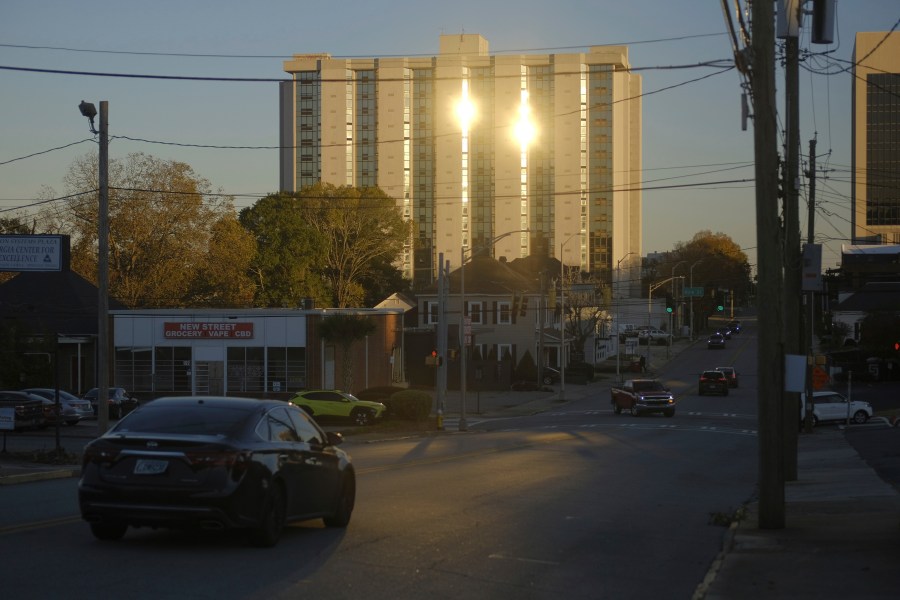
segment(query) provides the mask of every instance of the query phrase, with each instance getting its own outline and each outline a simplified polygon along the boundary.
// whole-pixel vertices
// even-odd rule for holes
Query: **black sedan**
[[[110,387],[108,390],[108,414],[110,418],[119,419],[139,406],[140,402],[136,397],[132,395],[123,387]],[[95,417],[98,413],[98,388],[92,388],[82,396],[83,399],[90,401]]]
[[[342,442],[341,434],[324,432],[300,408],[280,401],[201,396],[161,398],[140,407],[85,447],[78,491],[80,511],[98,540],[122,539],[129,526],[246,530],[255,546],[275,546],[287,521],[322,518],[326,526],[346,527],[355,504],[356,479],[349,455],[336,446]]]

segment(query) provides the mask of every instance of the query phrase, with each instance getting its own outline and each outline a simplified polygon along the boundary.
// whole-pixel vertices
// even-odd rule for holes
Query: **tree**
[[[351,355],[351,351],[353,344],[365,338],[376,330],[375,322],[367,316],[344,313],[336,313],[325,316],[322,320],[320,326],[320,336],[324,341],[337,345],[340,349],[343,378],[343,389],[348,392],[352,389],[353,377],[353,361]]]
[[[299,195],[303,200],[304,217],[324,242],[323,276],[328,280],[335,305],[340,308],[360,305],[365,296],[364,281],[375,276],[377,269],[396,260],[409,238],[411,225],[404,220],[394,200],[376,187],[355,188],[348,186],[337,187],[329,184],[317,184],[300,190]]]
[[[394,201],[378,188],[337,187],[329,184],[317,184],[293,193],[282,193],[265,197],[251,208],[241,210],[240,221],[256,238],[259,252],[252,268],[256,279],[258,304],[272,306],[296,306],[302,298],[311,297],[320,305],[344,308],[361,305],[368,300],[379,301],[391,292],[401,290],[389,288],[404,280],[394,264],[408,239],[409,229]],[[373,294],[385,293],[380,297]]]
[[[131,307],[176,307],[196,304],[190,292],[197,288],[196,279],[211,263],[221,259],[209,254],[213,229],[223,218],[234,213],[231,199],[213,191],[209,182],[198,175],[185,163],[164,160],[142,153],[134,153],[121,160],[109,160],[109,294]],[[64,179],[71,199],[42,214],[44,228],[68,233],[71,237],[72,269],[90,281],[96,281],[97,268],[98,218],[98,165],[96,156],[85,156],[75,161]],[[228,260],[237,267],[246,261],[235,261],[232,253]],[[240,247],[252,253],[249,244],[241,243]],[[233,271],[233,276],[239,279],[242,274]]]
[[[563,317],[563,321],[567,343],[573,347],[573,360],[584,361],[583,350],[585,345],[598,331],[600,323],[606,319],[610,304],[610,291],[608,287],[594,278],[593,274],[571,270],[565,272],[565,290],[564,303],[565,313]]]
[[[256,254],[256,242],[251,233],[242,227],[233,213],[227,213],[211,226],[210,238],[205,260],[200,265],[192,286],[191,294],[194,306],[219,307],[246,307],[253,306],[255,287],[249,275],[251,263]]]
[[[239,216],[240,223],[256,238],[257,254],[251,264],[251,269],[255,282],[256,295],[255,302],[257,306],[272,307],[299,307],[304,298],[313,298],[318,305],[331,305],[327,285],[318,271],[324,260],[324,238],[305,221],[300,199],[291,193],[280,193],[267,196],[257,202],[254,206],[242,209]]]
[[[739,304],[747,301],[752,289],[751,270],[746,254],[727,234],[704,230],[697,232],[689,242],[680,242],[676,244],[674,250],[666,254],[661,260],[650,266],[646,281],[652,282],[671,277],[674,269],[676,276],[685,276],[685,286],[704,287],[704,297],[694,300],[694,311],[702,316],[708,316],[716,311],[714,299],[718,290],[729,290],[733,295],[734,302]],[[673,281],[671,290],[678,289]],[[687,278],[693,276],[692,282]],[[691,273],[691,266],[695,267]]]

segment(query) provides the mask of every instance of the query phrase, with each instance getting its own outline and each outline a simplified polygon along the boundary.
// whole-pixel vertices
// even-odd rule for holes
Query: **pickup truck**
[[[620,414],[623,410],[627,410],[636,417],[646,413],[661,412],[667,417],[672,417],[675,413],[676,402],[673,394],[658,379],[633,379],[625,381],[621,386],[612,386],[611,391],[611,402],[615,413]]]

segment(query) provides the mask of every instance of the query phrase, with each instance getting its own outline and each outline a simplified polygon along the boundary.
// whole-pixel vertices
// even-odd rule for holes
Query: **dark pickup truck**
[[[611,391],[611,402],[615,413],[620,414],[623,410],[627,410],[634,416],[639,416],[646,413],[662,412],[666,417],[672,417],[675,413],[676,402],[673,394],[658,379],[632,379],[626,381],[620,386],[612,386]]]

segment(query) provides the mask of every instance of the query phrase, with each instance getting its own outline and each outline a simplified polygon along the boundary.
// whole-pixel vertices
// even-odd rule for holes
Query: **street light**
[[[693,308],[693,270],[695,266],[704,260],[701,258],[692,264],[689,270],[689,277],[691,292],[692,294],[690,300],[690,338],[692,342],[694,339],[694,331]]]
[[[677,326],[677,322],[674,321],[673,315],[674,314],[670,313],[670,318],[669,331],[670,335],[674,335],[674,326]],[[672,287],[673,301],[676,309],[678,305],[677,300],[677,287],[673,282]],[[688,262],[686,260],[682,260],[675,264],[672,269],[672,277],[674,281],[675,276],[675,272],[679,266]],[[682,278],[682,288],[683,286],[683,276]]]
[[[617,296],[619,265],[628,257],[637,253],[632,251],[627,253],[627,254],[617,261],[613,288],[614,312],[614,318],[615,324],[614,333],[616,337],[616,380],[621,382],[620,373],[620,351],[619,344],[620,338],[618,318],[618,296]]]
[[[560,303],[561,307],[560,328],[561,329],[560,336],[560,393],[558,399],[559,402],[565,402],[565,380],[566,358],[567,357],[565,335],[566,316],[565,307],[565,295],[564,291],[565,281],[565,272],[563,258],[563,253],[565,245],[572,239],[577,236],[581,235],[580,232],[571,235],[564,241],[560,245]]]
[[[460,315],[460,332],[462,344],[460,355],[460,415],[458,431],[467,431],[466,408],[466,386],[467,380],[466,359],[471,333],[470,329],[471,325],[466,320],[465,278],[466,250],[464,245],[461,249],[460,284],[460,296],[461,300]],[[507,232],[492,239],[487,243],[487,248],[492,248],[496,242],[512,234],[530,232],[530,229],[524,229]],[[472,254],[469,258],[475,257],[474,247]]]
[[[108,236],[109,232],[108,213],[108,101],[101,101],[99,114],[100,120],[99,132],[94,129],[94,117],[98,114],[94,104],[82,101],[79,106],[80,113],[89,120],[92,133],[99,134],[99,195],[98,218],[98,293],[97,378],[98,428],[100,434],[106,433],[108,425],[108,272],[108,259],[109,251]]]

